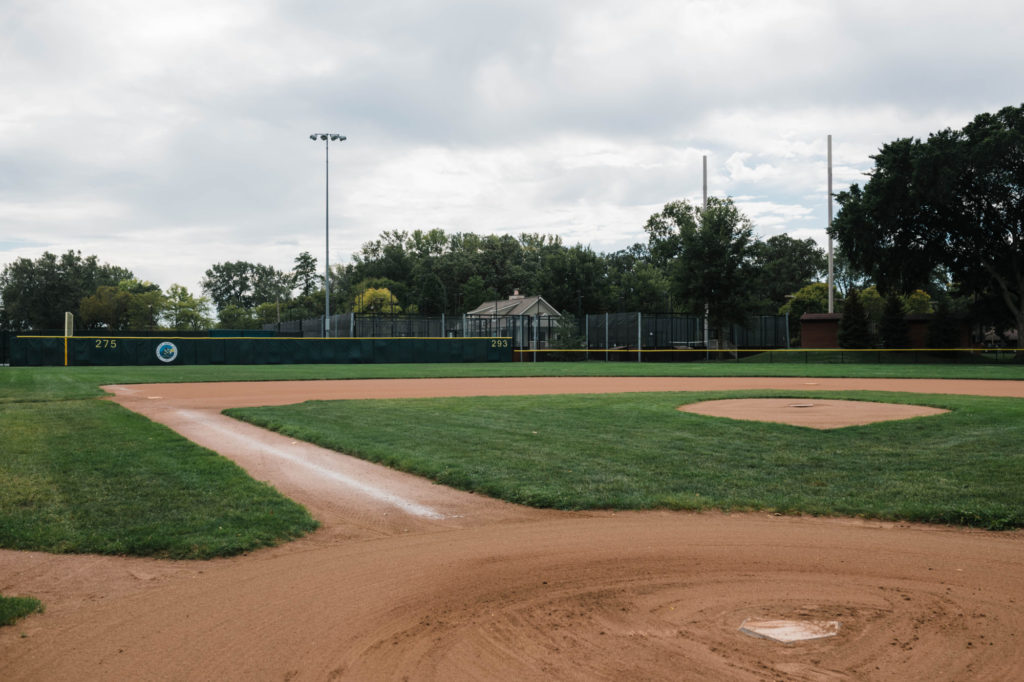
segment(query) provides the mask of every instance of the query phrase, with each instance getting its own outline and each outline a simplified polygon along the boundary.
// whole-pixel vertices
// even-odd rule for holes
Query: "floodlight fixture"
[[[329,260],[329,141],[343,141],[347,139],[344,135],[329,133],[310,134],[310,139],[314,141],[321,140],[325,142],[325,310],[323,332],[324,337],[330,336],[330,283]]]

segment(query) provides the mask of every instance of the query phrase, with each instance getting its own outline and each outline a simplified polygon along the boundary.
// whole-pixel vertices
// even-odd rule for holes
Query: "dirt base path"
[[[570,513],[530,510],[445,488],[220,417],[222,407],[336,398],[772,388],[803,390],[861,389],[1024,396],[1024,382],[960,382],[812,379],[619,379],[615,378],[308,382],[117,386],[117,401],[222,452],[310,508],[325,528],[305,539],[241,557],[207,562],[182,562],[0,551],[0,593],[36,595],[46,603],[47,612],[0,631],[0,680],[118,679],[891,679],[1010,679],[1024,667],[1024,533],[998,533],[850,520],[779,517],[764,514]],[[836,637],[785,645],[738,632],[747,618],[841,621]]]

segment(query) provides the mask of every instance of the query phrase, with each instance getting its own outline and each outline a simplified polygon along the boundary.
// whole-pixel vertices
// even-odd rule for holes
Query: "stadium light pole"
[[[828,223],[827,227],[828,237],[828,250],[827,259],[828,271],[827,275],[828,297],[828,302],[827,309],[829,314],[834,314],[834,271],[833,240],[831,232],[833,219],[833,189],[832,185],[833,181],[832,156],[832,135],[828,133],[827,140],[827,151],[828,211],[827,215]]]
[[[308,136],[314,141],[321,140],[325,142],[325,311],[323,333],[324,338],[329,337],[330,315],[330,288],[329,265],[329,141],[336,141],[340,142],[347,140],[346,136],[332,133],[319,133]]]

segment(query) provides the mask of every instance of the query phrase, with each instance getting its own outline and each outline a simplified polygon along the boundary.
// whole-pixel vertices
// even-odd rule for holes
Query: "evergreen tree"
[[[841,348],[869,348],[873,345],[866,312],[855,289],[851,289],[844,303],[838,331],[838,341]]]
[[[909,347],[909,328],[905,317],[903,305],[898,296],[891,294],[886,298],[879,326],[879,332],[882,347],[889,349]]]
[[[948,297],[944,296],[939,299],[937,307],[928,327],[928,334],[927,343],[929,348],[949,349],[957,347],[960,342],[958,324],[958,320],[953,316]]]

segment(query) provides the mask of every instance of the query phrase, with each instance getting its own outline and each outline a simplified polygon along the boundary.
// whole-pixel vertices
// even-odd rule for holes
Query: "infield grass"
[[[10,597],[0,596],[0,626],[12,625],[17,621],[24,617],[33,613],[42,613],[44,610],[42,603],[37,599],[30,597]]]
[[[853,392],[736,391],[732,392],[465,398],[375,401],[316,401],[299,405],[228,410],[228,414],[307,441],[430,478],[444,484],[527,505],[565,509],[690,509],[757,510],[958,524],[998,529],[1024,526],[1024,401],[1015,399]],[[777,424],[732,420],[678,412],[679,405],[724,397],[827,397],[927,405],[951,410],[949,414],[823,431]]]
[[[55,552],[118,554],[195,559],[235,554],[301,536],[317,526],[306,510],[263,483],[256,482],[234,463],[181,437],[169,429],[111,403],[93,399],[3,404],[0,408],[0,547]]]

